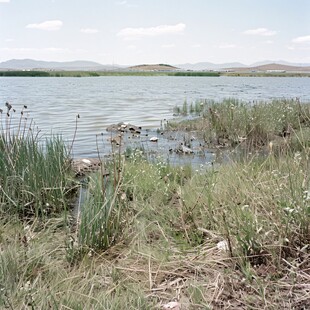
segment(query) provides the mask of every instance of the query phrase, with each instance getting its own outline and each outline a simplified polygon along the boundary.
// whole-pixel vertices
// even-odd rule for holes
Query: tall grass
[[[309,173],[309,152],[297,153],[295,157],[288,156],[277,158],[270,154],[265,160],[259,159],[254,159],[248,162],[220,166],[215,176],[209,175],[209,189],[200,196],[196,212],[196,217],[200,219],[202,227],[219,232],[227,241],[230,246],[231,256],[257,263],[272,261],[277,265],[285,258],[290,257],[297,258],[300,254],[300,249],[310,243],[310,202],[308,194],[310,188]],[[186,191],[188,200],[192,195],[192,188],[202,188],[205,181],[198,178],[198,183],[190,184]]]
[[[69,166],[68,155],[64,142],[58,135],[43,141],[39,131],[35,126],[33,122],[29,120],[25,106],[22,110],[19,116],[10,104],[7,103],[7,113],[1,112],[0,153],[0,192],[1,212],[16,214],[22,217],[26,217],[34,215],[41,216],[51,213],[57,213],[63,211],[66,207],[66,192],[69,188],[68,170]]]
[[[193,111],[199,111],[201,118],[193,120],[189,120],[179,123],[169,123],[171,129],[177,128],[191,130],[197,130],[201,132],[206,142],[215,145],[235,146],[241,144],[245,145],[250,149],[268,146],[269,142],[273,142],[275,148],[284,149],[288,146],[300,150],[309,145],[310,111],[310,103],[301,103],[298,99],[290,100],[286,99],[280,100],[274,100],[270,102],[259,102],[249,103],[234,99],[226,99],[220,102],[206,100],[197,105],[197,109],[192,108]]]
[[[103,177],[101,172],[92,174],[89,178],[86,195],[86,199],[84,203],[81,207],[80,221],[78,229],[78,235],[79,245],[95,251],[101,251],[106,250],[116,243],[122,237],[122,233],[125,226],[124,223],[126,212],[126,207],[122,201],[120,193],[120,183],[114,184],[114,181],[108,177]]]
[[[35,216],[29,226],[15,218],[0,217],[0,307],[11,309],[37,308],[42,309],[162,309],[164,304],[176,299],[184,309],[276,309],[307,309],[309,305],[309,295],[310,177],[310,151],[308,143],[307,110],[302,110],[294,124],[292,115],[288,119],[293,129],[280,139],[290,139],[286,152],[276,153],[274,144],[266,155],[248,153],[245,158],[195,172],[189,167],[173,167],[159,159],[155,162],[148,161],[142,151],[128,152],[128,159],[114,149],[111,165],[105,162],[99,171],[88,176],[88,182],[76,232],[69,237],[67,223],[63,218],[51,217],[43,224]],[[2,147],[10,151],[15,140],[16,149],[22,143],[4,130],[2,140],[11,142]],[[44,155],[62,152],[62,143],[56,143],[51,149],[47,146],[42,150]],[[5,194],[1,194],[1,206],[14,210],[14,205]],[[237,117],[234,110],[233,116],[223,117],[224,128]],[[48,178],[39,171],[34,181],[45,188],[45,183],[38,180],[42,176]],[[262,130],[273,132],[282,126],[271,124],[269,129],[263,126]],[[7,160],[8,164],[14,163],[13,167],[19,167],[11,155]],[[268,116],[264,111],[259,113],[261,122]],[[109,169],[111,176],[103,175],[103,168]],[[34,155],[35,161],[41,163],[39,155]],[[8,117],[3,125],[13,123]],[[12,189],[7,186],[7,191],[11,196]],[[240,125],[240,132],[247,128]],[[20,170],[11,170],[10,175]],[[219,116],[224,113],[217,109]],[[203,121],[207,123],[208,114]]]

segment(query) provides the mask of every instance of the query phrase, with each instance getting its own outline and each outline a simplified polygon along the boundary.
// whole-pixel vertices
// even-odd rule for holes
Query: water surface
[[[143,77],[129,76],[72,78],[42,77],[0,77],[0,102],[3,107],[7,100],[19,111],[23,105],[27,105],[30,115],[45,135],[53,133],[61,133],[66,140],[70,141],[74,135],[76,115],[79,114],[77,137],[74,147],[74,153],[75,157],[86,156],[96,156],[96,134],[105,133],[102,139],[106,141],[107,136],[105,129],[108,125],[122,121],[131,123],[148,128],[159,128],[161,120],[171,118],[173,107],[177,105],[181,106],[186,99],[188,103],[198,100],[205,99],[220,100],[224,98],[232,97],[251,102],[255,100],[269,100],[275,98],[293,98],[298,97],[303,101],[310,101],[310,78],[244,77],[185,77],[151,76]]]

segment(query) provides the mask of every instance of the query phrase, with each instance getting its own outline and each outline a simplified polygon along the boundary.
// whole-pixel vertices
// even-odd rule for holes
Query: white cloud
[[[220,44],[218,47],[221,49],[227,49],[236,48],[236,45],[234,44],[230,44],[224,43],[226,44]]]
[[[139,6],[135,4],[127,3],[129,2],[125,0],[123,1],[118,1],[117,0],[116,5],[130,8],[135,8]]]
[[[201,46],[201,44],[194,44],[190,47],[195,48],[200,48]]]
[[[32,29],[37,29],[50,31],[54,31],[61,30],[59,29],[63,26],[63,22],[59,20],[49,20],[51,21],[46,21],[41,23],[33,24],[29,24],[25,27],[27,28]]]
[[[175,44],[164,44],[160,47],[165,48],[174,48],[175,46]]]
[[[272,36],[277,34],[277,31],[270,30],[266,28],[255,28],[257,29],[252,29],[244,31],[243,33],[247,35],[253,35],[268,36]]]
[[[11,1],[9,0],[0,0],[0,3],[9,3]]]
[[[310,43],[310,35],[306,35],[308,36],[301,36],[293,39],[292,42],[295,43]]]
[[[0,51],[17,52],[36,52],[40,51],[47,52],[67,52],[70,50],[66,48],[46,47],[48,48],[30,48],[24,47],[16,48],[2,47],[4,48],[0,48]]]
[[[85,34],[95,34],[99,32],[98,29],[92,28],[82,28],[80,31]]]
[[[179,23],[175,25],[161,25],[153,27],[128,28],[124,28],[117,33],[117,35],[128,39],[132,38],[136,38],[146,36],[157,36],[169,34],[175,34],[182,33],[184,30],[186,26],[184,23]]]

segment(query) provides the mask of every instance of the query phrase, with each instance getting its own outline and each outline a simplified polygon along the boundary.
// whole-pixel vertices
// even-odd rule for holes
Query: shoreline
[[[89,77],[112,76],[169,76],[176,77],[174,76],[197,77],[218,77],[222,76],[233,77],[310,77],[310,72],[238,72],[204,71],[60,71],[38,70],[31,70],[27,71],[17,70],[6,70],[0,71],[0,77]]]

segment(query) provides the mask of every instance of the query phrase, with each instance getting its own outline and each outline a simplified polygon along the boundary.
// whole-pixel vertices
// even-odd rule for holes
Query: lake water
[[[219,100],[230,97],[236,98],[247,101],[260,100],[269,100],[275,98],[293,98],[298,97],[303,101],[310,101],[310,78],[230,77],[184,77],[152,76],[144,77],[126,76],[106,77],[70,78],[58,78],[0,77],[0,105],[4,106],[7,101],[19,112],[24,104],[28,106],[29,114],[44,134],[61,133],[66,140],[70,141],[74,135],[76,114],[79,114],[77,135],[74,147],[74,157],[95,156],[97,152],[96,143],[96,135],[104,133],[102,140],[106,141],[108,135],[105,130],[108,125],[123,121],[147,128],[159,128],[161,120],[172,118],[173,107],[177,105],[181,106],[186,99],[188,103],[203,99],[212,99]]]

